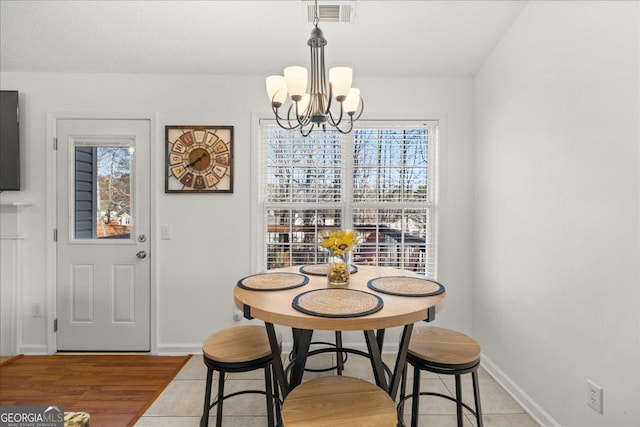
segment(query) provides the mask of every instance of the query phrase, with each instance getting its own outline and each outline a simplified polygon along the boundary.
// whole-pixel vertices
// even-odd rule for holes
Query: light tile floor
[[[198,427],[202,413],[205,387],[206,369],[201,355],[194,355],[159,397],[136,423],[134,427]],[[523,409],[484,369],[480,368],[479,377],[483,418],[485,427],[534,427],[538,425]],[[227,400],[224,405],[223,427],[262,427],[267,426],[265,397],[260,395],[242,395]],[[425,396],[420,399],[420,413],[419,426],[441,427],[456,426],[455,403],[438,397]],[[244,389],[264,389],[263,370],[239,374],[230,374],[225,385],[226,393]],[[432,391],[453,396],[455,392],[454,379],[450,377],[423,372],[421,376],[421,391]],[[351,355],[347,362],[344,374],[373,381],[370,364],[367,359]],[[319,367],[332,366],[334,357],[328,354],[322,354],[309,359],[308,367]],[[466,375],[463,380],[463,399],[473,408],[473,398],[470,376]],[[472,415],[467,413],[465,417],[465,427],[475,427],[476,423]],[[410,400],[405,406],[405,423],[410,423]],[[331,374],[306,372],[304,379]],[[213,409],[209,424],[215,427],[215,409]],[[384,356],[386,363],[393,367],[393,357]],[[411,386],[411,371],[409,371],[408,387]],[[214,379],[213,389],[215,394],[217,383]]]

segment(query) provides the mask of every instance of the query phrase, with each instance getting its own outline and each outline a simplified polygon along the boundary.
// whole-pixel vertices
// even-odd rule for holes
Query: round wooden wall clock
[[[165,126],[166,140],[166,170],[165,193],[208,193],[212,192],[227,193],[233,193],[233,126]]]

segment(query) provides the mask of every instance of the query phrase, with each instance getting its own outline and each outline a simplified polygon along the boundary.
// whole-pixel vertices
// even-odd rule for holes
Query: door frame
[[[149,146],[150,224],[149,232],[151,236],[150,249],[150,354],[158,354],[158,298],[157,285],[159,252],[158,235],[158,202],[160,192],[157,166],[163,162],[158,158],[163,150],[156,150],[163,144],[155,144],[157,136],[162,134],[157,127],[159,122],[157,113],[72,112],[47,112],[46,149],[47,186],[46,191],[46,231],[48,235],[46,239],[46,290],[47,312],[47,354],[54,354],[57,350],[57,341],[54,329],[54,322],[57,317],[57,248],[53,236],[58,223],[57,212],[57,152],[54,148],[54,141],[57,136],[57,121],[62,119],[75,120],[91,119],[96,120],[149,120],[150,124]]]

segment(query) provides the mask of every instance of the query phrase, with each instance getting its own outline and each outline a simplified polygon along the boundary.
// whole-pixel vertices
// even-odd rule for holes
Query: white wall
[[[474,79],[476,166],[473,333],[483,346],[485,363],[537,414],[543,425],[628,427],[640,425],[639,224],[639,35],[638,2],[533,2],[529,2]],[[604,388],[604,415],[598,414],[586,405],[587,379]]]
[[[54,74],[13,72],[0,74],[0,87],[21,91],[22,114],[21,133],[23,191],[0,194],[0,202],[25,201],[33,204],[25,213],[25,251],[30,255],[24,262],[22,301],[18,314],[23,325],[19,351],[27,353],[46,352],[47,336],[46,318],[31,318],[31,303],[38,302],[47,307],[45,263],[47,240],[52,234],[46,227],[46,201],[46,154],[52,143],[46,140],[46,114],[57,112],[130,112],[157,113],[159,119],[155,149],[157,208],[158,225],[172,225],[172,240],[159,240],[159,253],[153,255],[158,267],[158,348],[160,352],[199,351],[203,339],[215,330],[232,324],[232,289],[238,279],[254,272],[250,270],[251,178],[251,113],[269,112],[263,76]],[[367,104],[364,118],[395,118],[430,119],[436,113],[446,118],[443,125],[445,136],[442,149],[446,159],[442,166],[444,188],[441,224],[440,279],[448,288],[448,303],[438,322],[467,332],[471,331],[472,117],[472,79],[375,79],[357,78]],[[163,194],[164,125],[205,124],[233,125],[235,133],[235,172],[234,193],[225,195],[187,195]],[[395,335],[389,334],[389,341],[395,340]]]

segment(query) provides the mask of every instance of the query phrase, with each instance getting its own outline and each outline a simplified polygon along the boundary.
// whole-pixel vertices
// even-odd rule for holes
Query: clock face
[[[232,146],[233,128],[228,126],[202,126],[198,127],[174,126],[166,126],[167,162],[166,192],[232,192]]]

